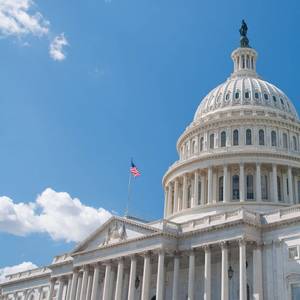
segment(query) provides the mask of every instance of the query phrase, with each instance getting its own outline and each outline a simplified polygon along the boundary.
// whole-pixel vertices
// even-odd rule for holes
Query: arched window
[[[254,198],[254,194],[253,179],[253,175],[248,175],[246,176],[247,192],[247,199],[249,200],[253,200]]]
[[[277,176],[277,187],[278,197],[278,201],[282,201],[282,197],[281,184],[281,180],[279,176]]]
[[[288,147],[288,143],[287,134],[285,133],[283,133],[283,148],[287,149]]]
[[[237,129],[236,128],[233,132],[233,144],[234,146],[239,145],[239,133]]]
[[[214,134],[211,134],[210,137],[210,149],[213,149],[214,147]]]
[[[223,176],[222,176],[220,177],[219,178],[219,201],[223,201]]]
[[[226,145],[226,133],[227,132],[223,131],[221,133],[221,147],[225,147]]]
[[[259,132],[259,145],[265,145],[264,132],[264,130],[260,129]]]
[[[277,146],[277,138],[276,133],[277,132],[273,131],[271,133],[271,140],[272,146]]]
[[[232,178],[232,196],[233,200],[239,200],[239,175],[234,175]]]
[[[202,136],[200,139],[200,151],[203,151],[204,139]]]
[[[247,129],[246,132],[246,145],[251,145],[252,143],[252,134],[251,129]]]
[[[297,144],[297,140],[295,136],[293,136],[293,150],[296,151],[297,151],[297,147],[298,149]]]
[[[263,200],[267,200],[268,198],[268,179],[267,175],[263,175],[262,177],[261,175],[261,190],[262,198]]]

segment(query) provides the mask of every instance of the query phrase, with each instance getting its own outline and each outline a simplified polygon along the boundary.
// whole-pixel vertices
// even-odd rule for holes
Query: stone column
[[[86,300],[90,300],[91,298],[92,289],[93,279],[93,273],[91,272],[89,272],[88,279],[87,289],[87,293]]]
[[[80,296],[82,287],[82,274],[79,273],[77,288],[76,295],[76,300],[80,300]]]
[[[273,192],[274,202],[277,203],[278,203],[278,197],[277,180],[277,168],[276,164],[273,164],[272,167],[272,178]]]
[[[168,187],[165,187],[165,196],[164,211],[164,218],[166,218],[168,214],[168,194],[169,192]]]
[[[53,278],[50,279],[50,284],[48,296],[48,300],[51,300],[53,296],[53,294],[55,283],[56,280]]]
[[[88,266],[84,266],[83,277],[82,282],[82,286],[80,296],[80,300],[86,300],[87,294],[87,288],[89,272],[89,268]]]
[[[178,179],[175,179],[174,188],[174,213],[178,211],[179,209],[178,197],[179,185]]]
[[[228,193],[229,182],[228,181],[228,167],[226,163],[223,168],[223,202],[225,203],[229,202]]]
[[[246,267],[246,241],[244,240],[240,240],[239,243],[239,264],[240,284],[240,295],[239,300],[247,300],[247,286]]]
[[[106,265],[105,274],[103,290],[103,295],[102,300],[108,300],[109,298],[110,288],[111,284],[110,282],[111,278],[111,274],[112,268],[111,263],[107,263]]]
[[[207,185],[208,191],[208,204],[212,204],[213,198],[212,200],[213,192],[213,176],[212,167],[209,167],[208,170],[208,187]]]
[[[130,274],[129,285],[128,300],[134,300],[135,292],[135,284],[136,276],[137,260],[136,256],[132,256],[131,259]]]
[[[73,272],[73,277],[71,286],[70,299],[71,300],[75,300],[76,294],[76,290],[78,282],[79,271],[78,269],[74,269]]]
[[[261,244],[257,244],[253,251],[253,272],[254,276],[253,281],[253,299],[256,300],[263,300],[263,286],[262,267],[262,246]]]
[[[179,282],[180,263],[180,259],[179,255],[175,253],[174,258],[174,262],[173,279],[172,297],[172,300],[179,300],[178,290]]]
[[[149,300],[150,288],[151,271],[151,267],[150,254],[148,253],[147,252],[144,256],[144,265],[143,274],[142,291],[141,300]]]
[[[198,201],[199,192],[198,187],[199,189],[198,183],[199,185],[199,174],[197,169],[194,173],[194,191],[192,207],[194,207],[198,205],[198,203],[199,199]]]
[[[123,284],[124,264],[124,259],[122,258],[120,259],[119,259],[118,263],[117,276],[116,285],[115,300],[121,300],[122,296]]]
[[[157,274],[156,293],[156,300],[163,300],[164,298],[164,289],[165,291],[164,282],[165,269],[164,264],[165,255],[163,251],[164,250],[161,250],[158,255],[158,267]]]
[[[94,275],[93,279],[92,288],[91,300],[97,300],[98,293],[99,287],[100,268],[101,268],[99,264],[96,264],[94,268]]]
[[[171,181],[168,185],[168,199],[167,203],[168,201],[167,208],[167,215],[173,214],[172,213],[172,193],[173,195],[172,190],[172,184]]]
[[[256,166],[256,200],[257,202],[261,202],[262,201],[261,186],[261,167],[260,163],[257,163]]]
[[[222,260],[221,282],[221,300],[228,300],[229,298],[228,279],[228,246],[226,242],[222,242],[221,244]]]
[[[43,287],[39,287],[38,290],[38,295],[39,293],[38,298],[40,300],[42,300],[43,294]],[[18,293],[15,293],[14,298],[15,300],[19,300],[18,297]]]
[[[239,191],[240,201],[243,202],[245,201],[245,180],[244,167],[244,163],[240,163],[240,167],[239,184]]]
[[[59,282],[58,293],[57,300],[62,300],[63,290],[65,282],[65,279],[61,277],[60,279],[59,277]]]
[[[290,204],[294,204],[294,200],[293,185],[292,166],[288,166],[288,188],[289,198],[289,202]]]
[[[195,253],[193,249],[189,254],[189,265],[188,282],[188,300],[194,300],[194,292],[195,274]]]
[[[183,177],[183,206],[182,204],[183,209],[186,209],[187,207],[187,195],[188,197],[187,192],[187,174],[184,174]]]
[[[68,300],[70,300],[71,292],[72,285],[73,279],[73,274],[70,274],[68,279],[68,283],[67,288],[66,295],[65,299]]]
[[[211,250],[209,246],[207,246],[204,248],[205,254],[205,258],[204,275],[204,300],[211,300]]]

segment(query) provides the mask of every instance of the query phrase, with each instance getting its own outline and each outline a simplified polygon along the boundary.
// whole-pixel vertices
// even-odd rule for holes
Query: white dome
[[[256,52],[252,49],[245,49],[239,48],[233,52],[232,56],[235,65],[235,69],[231,77],[211,91],[201,102],[194,116],[194,121],[198,121],[203,117],[213,113],[228,110],[237,109],[241,109],[241,106],[257,107],[266,109],[267,110],[274,110],[280,113],[288,114],[291,117],[298,119],[298,114],[293,104],[281,90],[272,84],[260,78],[255,71]],[[252,57],[253,68],[240,68],[238,65],[240,56],[249,57],[250,63]],[[249,55],[244,52],[247,51]]]

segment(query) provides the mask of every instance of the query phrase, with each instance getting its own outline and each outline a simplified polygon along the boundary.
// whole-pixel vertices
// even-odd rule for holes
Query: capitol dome
[[[222,211],[229,211],[234,208],[247,206],[258,212],[266,212],[271,211],[275,208],[300,203],[300,123],[296,109],[285,93],[274,85],[262,79],[256,72],[257,51],[250,47],[247,37],[243,36],[241,40],[241,46],[233,51],[231,57],[233,61],[233,72],[226,81],[215,88],[205,96],[197,109],[193,120],[177,141],[177,150],[180,158],[168,169],[163,179],[163,184],[165,191],[165,218],[180,222],[191,218],[212,215]]]

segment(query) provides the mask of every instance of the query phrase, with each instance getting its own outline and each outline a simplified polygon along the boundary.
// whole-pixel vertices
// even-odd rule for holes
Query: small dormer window
[[[239,97],[239,92],[236,92],[235,94],[235,98],[238,99]]]
[[[268,100],[268,94],[265,93],[264,95],[264,99],[267,100]]]
[[[299,255],[299,246],[292,246],[288,248],[288,251],[289,259],[294,260],[296,260],[300,258]]]
[[[273,98],[274,105],[276,105],[277,101],[276,97],[274,95]]]
[[[247,90],[247,92],[245,92],[245,98],[248,99],[250,98],[250,94]]]
[[[280,98],[280,103],[281,101],[282,108],[284,108],[284,102],[282,98]]]
[[[257,92],[255,92],[255,98],[258,99],[259,99],[259,93]]]
[[[228,93],[227,92],[225,100],[226,99],[228,101],[230,97],[230,94]]]

